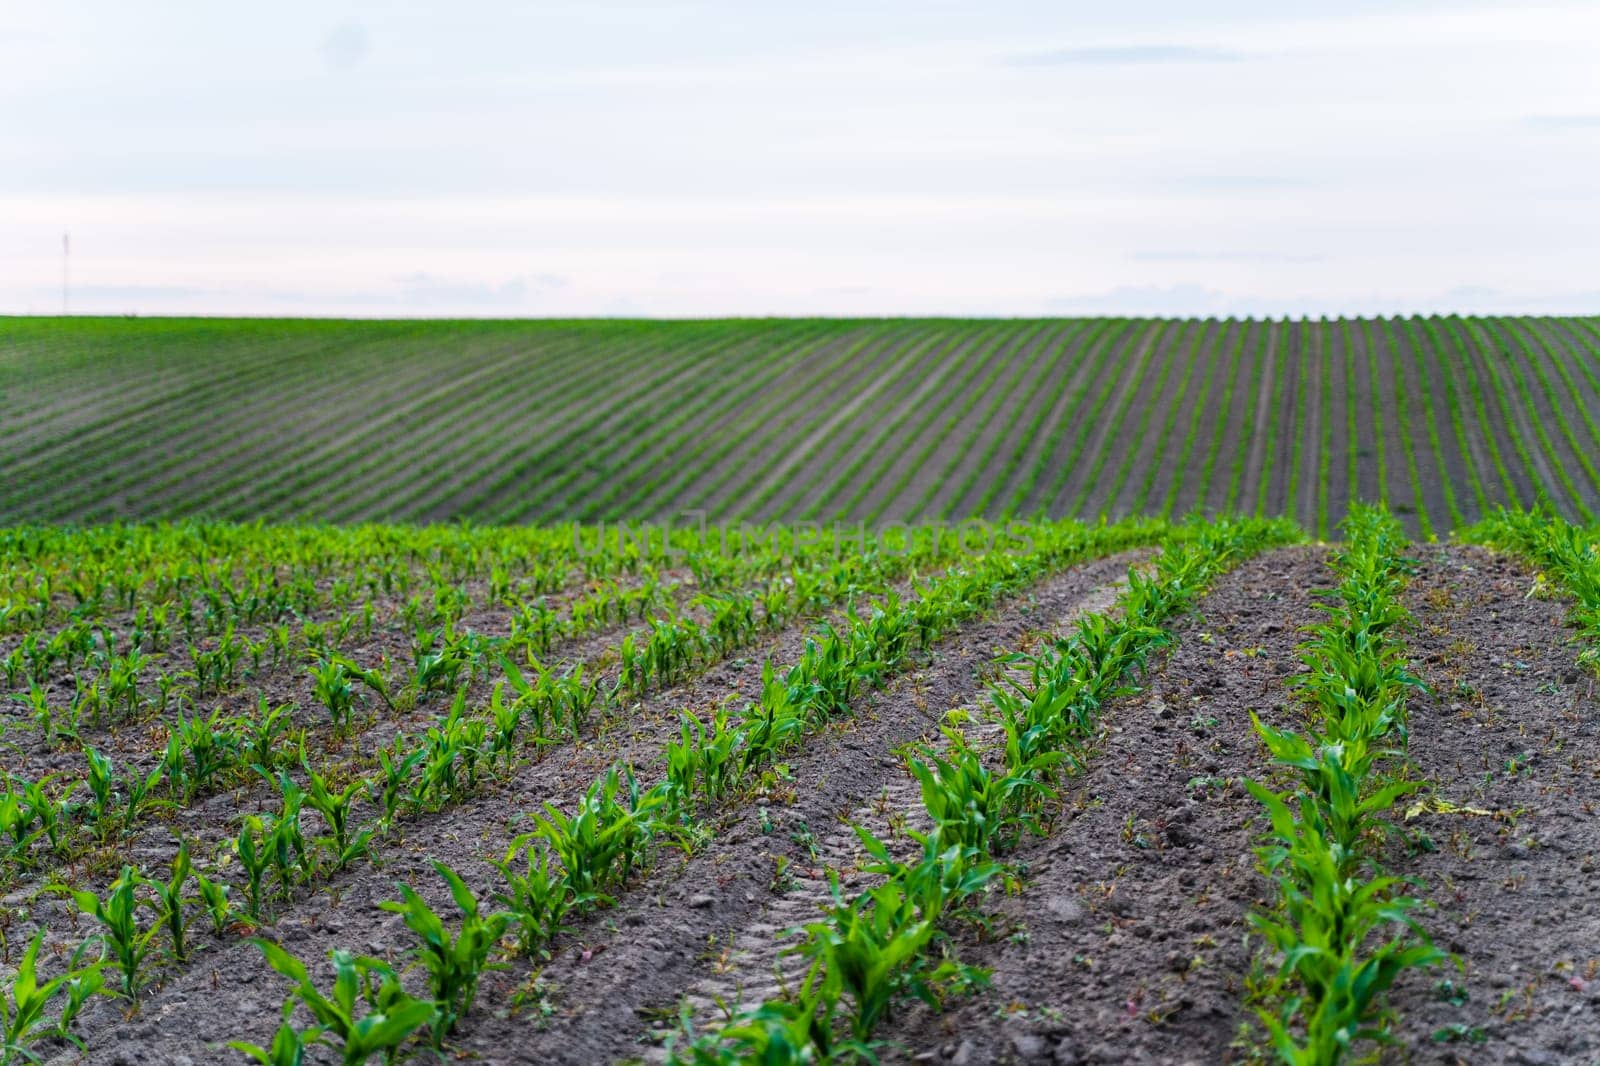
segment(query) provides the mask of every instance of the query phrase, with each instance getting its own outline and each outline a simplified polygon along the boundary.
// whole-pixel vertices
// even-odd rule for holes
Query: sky
[[[1069,315],[1107,313],[1283,316],[1451,311],[1600,312],[1600,5],[1443,2],[1020,3],[656,2],[211,3],[9,0],[0,5],[0,314],[61,312],[87,313],[373,316]]]

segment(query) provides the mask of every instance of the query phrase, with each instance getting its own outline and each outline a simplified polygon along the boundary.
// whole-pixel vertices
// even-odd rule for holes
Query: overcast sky
[[[12,0],[0,9],[0,312],[59,312],[63,232],[69,232],[72,311],[329,315],[1081,314],[1090,312],[1300,314],[1445,310],[1600,311],[1600,4],[1534,7],[1513,3],[896,3],[491,3],[133,3]]]

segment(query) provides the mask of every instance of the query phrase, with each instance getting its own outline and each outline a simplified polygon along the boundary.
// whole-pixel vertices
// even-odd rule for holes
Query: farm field
[[[1330,538],[1354,499],[1385,503],[1414,536],[1443,535],[1507,505],[1543,509],[1588,524],[1600,509],[1600,322],[1590,318],[1451,317],[1286,321],[1086,318],[1042,320],[403,321],[0,319],[0,394],[7,432],[0,434],[0,523],[208,518],[243,521],[432,522],[465,518],[482,524],[665,518],[696,509],[719,521],[944,520],[1015,515],[1079,518],[1232,513],[1290,517],[1313,534]]]
[[[1499,511],[1434,542],[1416,542],[1386,508],[1346,507],[1332,544],[1281,518],[1016,522],[976,538],[928,524],[859,539],[823,531],[755,538],[721,528],[626,538],[574,526],[144,524],[0,529],[0,722],[7,787],[0,801],[0,1062],[202,1063],[392,1061],[687,1062],[1345,1062],[1375,1053],[1398,1062],[1593,1062],[1600,1058],[1600,826],[1593,809],[1600,757],[1600,534],[1543,512]]]

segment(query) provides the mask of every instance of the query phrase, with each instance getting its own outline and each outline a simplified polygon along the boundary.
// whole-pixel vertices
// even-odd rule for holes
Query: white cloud
[[[9,122],[0,163],[0,312],[58,304],[60,233],[72,231],[78,308],[352,314],[589,314],[627,306],[661,314],[872,313],[1035,313],[1078,300],[1158,301],[1150,307],[1333,312],[1427,305],[1452,293],[1463,307],[1581,292],[1600,240],[1594,125],[1600,94],[1589,53],[1600,19],[1591,7],[1456,3],[1324,5],[1322,12],[1234,0],[1201,10],[1166,2],[1135,15],[1099,5],[808,6],[805,10],[706,2],[662,5],[348,4],[331,26],[320,5],[291,0],[275,19],[244,24],[233,9],[188,2],[160,23],[128,11],[53,5],[0,25],[0,107]]]

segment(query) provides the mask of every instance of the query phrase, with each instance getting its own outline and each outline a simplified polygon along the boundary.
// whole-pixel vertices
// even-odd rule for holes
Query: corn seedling
[[[270,832],[266,821],[257,816],[247,816],[232,844],[234,852],[246,877],[246,915],[253,920],[259,920],[262,915],[265,876],[272,863],[271,849],[269,844]]]
[[[211,922],[212,931],[220,936],[233,924],[235,913],[231,897],[232,889],[229,884],[220,880],[214,880],[196,871],[193,876],[199,899]]]
[[[549,944],[565,929],[564,920],[569,913],[586,909],[595,903],[594,896],[575,896],[569,884],[558,868],[551,863],[551,851],[534,843],[541,838],[538,833],[526,833],[514,839],[502,859],[495,863],[508,885],[507,891],[495,895],[495,901],[506,908],[511,917],[519,954],[529,958],[544,955]]]
[[[609,886],[626,883],[632,871],[646,862],[655,841],[662,834],[676,835],[677,829],[664,821],[671,786],[664,784],[642,792],[631,770],[614,766],[591,785],[574,815],[568,816],[546,803],[546,814],[536,816],[538,834],[560,858],[573,893],[580,898],[588,898],[605,905],[611,900],[603,891]]]
[[[314,1028],[304,1031],[298,1030],[289,1021],[283,1021],[275,1032],[269,1045],[264,1047],[245,1041],[230,1041],[226,1046],[244,1054],[262,1066],[303,1066],[309,1045],[314,1043],[321,1030]]]
[[[427,972],[436,1011],[433,1029],[434,1044],[437,1048],[472,1006],[480,976],[489,965],[488,958],[510,924],[510,915],[502,912],[481,914],[477,899],[455,871],[437,861],[433,867],[446,882],[461,917],[460,930],[452,937],[442,919],[408,885],[399,885],[402,901],[381,903],[381,908],[401,915],[405,924],[422,941],[412,955]]]
[[[0,990],[0,1066],[8,1066],[21,1061],[33,1063],[40,1061],[31,1049],[41,1040],[54,1036],[62,1036],[73,1039],[67,1031],[76,1013],[69,1000],[76,981],[80,989],[92,983],[91,972],[97,974],[99,964],[72,969],[41,984],[36,963],[46,931],[40,929],[31,940],[8,987]],[[54,1024],[45,1017],[52,1002],[64,994],[70,996]]]
[[[328,711],[330,719],[336,730],[343,731],[349,727],[354,704],[354,692],[349,672],[341,659],[336,657],[326,659],[312,666],[309,671],[313,681],[313,695]]]
[[[134,866],[124,866],[118,878],[112,883],[103,899],[91,891],[56,888],[69,892],[80,911],[94,919],[101,927],[100,940],[121,972],[121,994],[132,1002],[137,1003],[142,985],[142,972],[151,951],[151,943],[161,928],[159,924],[144,930],[140,929],[138,918],[139,903],[135,890],[146,881]]]
[[[404,733],[397,735],[391,747],[379,750],[380,773],[368,781],[369,797],[378,802],[382,809],[382,824],[387,827],[398,814],[400,802],[409,794],[413,772],[427,755],[426,749],[413,746],[409,748]]]
[[[307,776],[308,785],[305,794],[305,802],[320,814],[330,831],[335,870],[343,869],[349,862],[366,855],[372,831],[362,830],[351,836],[349,820],[355,797],[367,788],[367,781],[358,777],[341,792],[330,791],[324,778],[302,763]]]
[[[304,964],[275,943],[252,938],[270,966],[294,984],[283,1010],[286,1021],[296,1002],[303,1004],[317,1022],[311,1040],[339,1049],[345,1066],[363,1066],[376,1054],[390,1061],[412,1034],[434,1022],[437,1013],[433,1004],[406,995],[392,970],[381,961],[336,950],[330,953],[336,977],[330,993],[325,994],[314,985]],[[249,1045],[230,1045],[263,1061]],[[298,1034],[296,1041],[284,1040],[292,1049],[308,1042]]]
[[[144,879],[143,884],[153,890],[154,906],[160,923],[165,925],[171,942],[174,960],[181,964],[187,960],[186,935],[188,928],[185,904],[191,900],[184,894],[192,871],[188,842],[184,840],[174,858],[171,876],[167,881]]]

